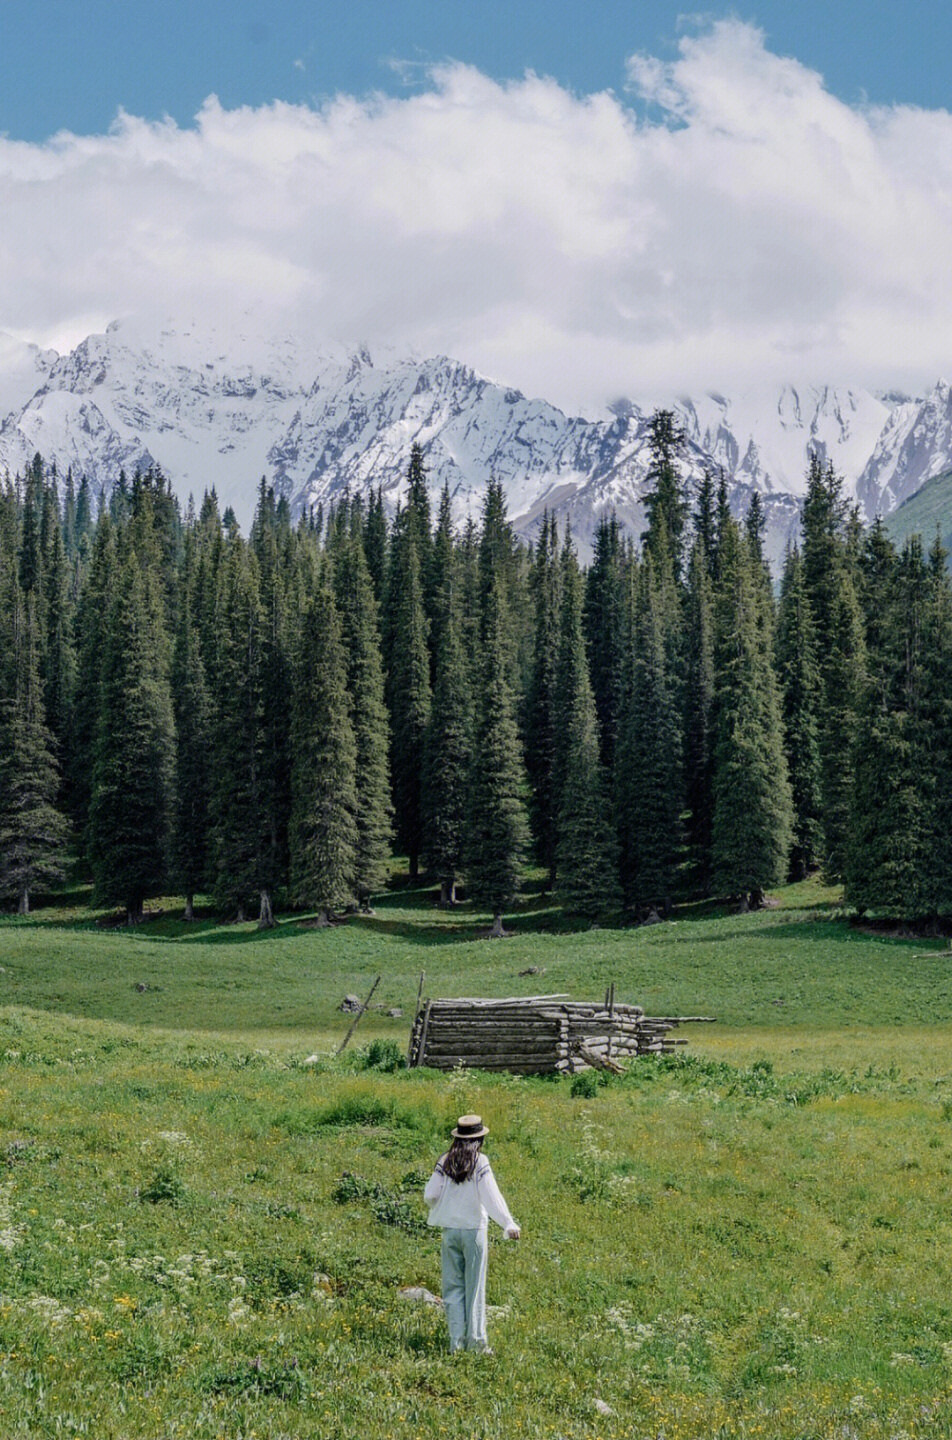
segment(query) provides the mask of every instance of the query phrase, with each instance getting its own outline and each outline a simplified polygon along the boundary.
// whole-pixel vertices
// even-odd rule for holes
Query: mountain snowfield
[[[144,334],[123,320],[62,356],[0,334],[0,472],[20,473],[35,454],[108,490],[120,471],[159,465],[182,498],[212,487],[247,525],[262,475],[288,497],[295,510],[379,483],[391,508],[400,496],[413,442],[423,447],[433,496],[448,482],[458,518],[478,514],[489,477],[502,481],[516,530],[530,537],[544,509],[569,520],[584,555],[600,518],[611,511],[637,535],[642,528],[650,407],[634,399],[616,402],[601,419],[567,416],[555,406],[497,383],[446,357],[377,356],[292,341],[244,342],[184,326]],[[952,467],[952,389],[942,381],[922,400],[813,385],[756,390],[731,398],[713,394],[671,401],[687,435],[684,471],[692,487],[707,466],[726,475],[734,508],[742,511],[754,489],[762,494],[768,525],[768,552],[775,561],[796,532],[810,450],[833,462],[865,518],[888,513],[931,478]]]

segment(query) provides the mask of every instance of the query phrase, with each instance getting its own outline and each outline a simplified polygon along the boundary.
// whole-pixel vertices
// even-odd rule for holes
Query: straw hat
[[[465,1139],[481,1138],[489,1133],[488,1128],[483,1125],[481,1116],[472,1114],[459,1117],[457,1125],[451,1132],[454,1138]]]

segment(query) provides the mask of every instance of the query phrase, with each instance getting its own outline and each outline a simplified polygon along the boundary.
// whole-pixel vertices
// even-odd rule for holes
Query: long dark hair
[[[482,1136],[468,1139],[455,1138],[443,1162],[444,1173],[456,1184],[472,1178],[482,1147]]]

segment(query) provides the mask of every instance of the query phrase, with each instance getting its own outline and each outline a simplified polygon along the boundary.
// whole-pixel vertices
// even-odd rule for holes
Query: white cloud
[[[465,64],[435,67],[422,94],[335,99],[319,109],[286,105],[228,111],[210,97],[190,129],[120,114],[108,136],[58,135],[43,146],[0,141],[0,327],[48,343],[69,341],[117,314],[184,315],[222,328],[250,310],[260,330],[294,329],[331,341],[446,351],[499,378],[568,404],[592,407],[619,393],[662,395],[706,385],[726,388],[776,375],[919,387],[950,368],[952,320],[952,116],[944,111],[850,107],[831,95],[816,72],[767,50],[759,30],[727,20],[683,39],[673,64],[640,55],[628,63],[634,101],[607,93],[579,97],[536,75],[502,86]]]

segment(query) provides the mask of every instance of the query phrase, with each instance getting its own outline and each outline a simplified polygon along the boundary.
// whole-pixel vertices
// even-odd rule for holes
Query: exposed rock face
[[[109,490],[119,473],[159,465],[183,497],[213,486],[247,525],[262,475],[290,500],[295,511],[379,484],[391,509],[401,495],[412,443],[423,446],[433,497],[448,482],[458,518],[478,514],[490,476],[502,481],[517,531],[532,536],[545,509],[570,522],[584,557],[601,517],[611,512],[637,536],[643,527],[650,407],[633,400],[618,401],[598,420],[567,416],[555,406],[479,376],[465,365],[444,357],[372,359],[368,352],[336,353],[287,341],[246,345],[180,329],[139,336],[123,321],[61,356],[0,336],[0,468],[21,473],[37,451],[60,471],[87,475],[96,490]],[[733,510],[742,513],[755,489],[765,501],[768,554],[775,563],[796,533],[810,450],[832,461],[866,518],[888,512],[931,477],[952,466],[952,392],[942,381],[924,401],[821,386],[793,387],[730,398],[714,394],[672,401],[688,438],[683,467],[691,490],[706,468],[725,473]]]

